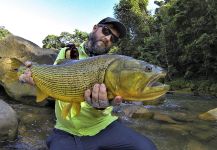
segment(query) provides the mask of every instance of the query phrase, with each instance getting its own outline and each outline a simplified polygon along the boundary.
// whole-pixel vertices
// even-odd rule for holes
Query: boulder
[[[0,141],[10,141],[15,139],[17,135],[18,125],[18,119],[15,111],[6,103],[2,100],[0,98]]]
[[[198,116],[201,120],[212,121],[216,121],[217,119],[217,108],[213,108],[215,109],[212,109],[206,112],[201,114]]]
[[[33,43],[32,42],[17,36],[10,35],[2,40],[0,40],[0,83],[4,88],[6,92],[8,95],[16,100],[26,103],[34,103],[35,105],[35,87],[32,86],[27,84],[23,84],[18,81],[18,78],[16,72],[13,67],[15,63],[13,62],[16,60],[22,63],[23,63],[28,60],[39,64],[53,64],[54,61],[57,55],[57,52],[51,49],[44,49]],[[28,99],[28,102],[25,100]]]

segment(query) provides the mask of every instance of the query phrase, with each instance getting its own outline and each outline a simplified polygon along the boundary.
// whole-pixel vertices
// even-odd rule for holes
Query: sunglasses
[[[119,38],[115,35],[114,35],[110,29],[105,25],[100,24],[97,26],[102,27],[102,33],[106,36],[111,35],[111,39],[112,43],[114,43],[118,42]]]

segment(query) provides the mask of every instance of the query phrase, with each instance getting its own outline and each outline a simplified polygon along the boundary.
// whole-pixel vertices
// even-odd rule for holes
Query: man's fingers
[[[109,106],[109,102],[107,96],[106,86],[103,84],[101,84],[99,88],[99,104],[101,108],[105,108]]]
[[[114,105],[120,105],[121,104],[123,99],[122,98],[121,96],[116,96],[112,102],[112,105],[116,106]]]
[[[19,76],[19,80],[24,83],[28,83],[32,85],[34,85],[35,84],[32,77],[28,75],[24,74],[23,74]]]
[[[31,61],[27,61],[24,63],[26,67],[31,67],[32,66],[32,62]]]
[[[88,104],[89,104],[96,108],[105,108],[109,106],[110,105],[109,102],[107,95],[106,87],[105,84],[95,84],[93,87],[92,91],[89,89],[85,91],[84,96],[84,97]],[[116,96],[114,100],[112,102],[113,105],[119,105],[122,101],[122,97],[120,96]]]
[[[26,68],[26,71],[25,69],[24,74],[28,75],[26,76],[31,76],[31,72],[30,68]]]
[[[86,90],[84,94],[84,98],[87,102],[89,104],[93,103],[91,101],[91,92],[89,88],[88,90]]]
[[[99,92],[98,96],[99,100],[108,100],[107,95],[106,87],[105,84],[101,84],[99,87]]]
[[[26,82],[25,78],[25,74],[21,74],[19,77],[19,81],[23,82],[24,84]]]
[[[95,84],[93,87],[92,92],[92,105],[93,107],[97,107],[98,109],[99,105],[99,101],[98,103],[99,97],[99,87],[100,85],[99,84]]]

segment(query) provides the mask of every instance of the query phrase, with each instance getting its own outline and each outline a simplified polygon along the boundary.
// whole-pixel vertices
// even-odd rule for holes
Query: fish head
[[[110,70],[107,74],[107,78],[109,78],[109,88],[113,88],[110,90],[112,91],[114,95],[119,95],[123,97],[124,99],[129,100],[137,100],[141,101],[148,100],[152,100],[157,98],[163,95],[169,90],[169,86],[158,81],[161,79],[165,78],[166,74],[166,71],[162,68],[158,66],[148,63],[144,61],[134,59],[129,57],[128,59],[128,57],[123,60],[118,60],[112,64]]]

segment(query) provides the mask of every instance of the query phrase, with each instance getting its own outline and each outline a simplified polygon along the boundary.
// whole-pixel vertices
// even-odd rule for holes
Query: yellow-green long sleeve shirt
[[[71,115],[70,114],[65,118],[67,119],[62,118],[61,114],[62,110],[68,103],[57,100],[56,99],[55,108],[56,119],[57,117],[55,128],[65,131],[74,135],[81,136],[91,136],[95,135],[105,128],[111,123],[116,120],[117,120],[118,117],[114,116],[111,114],[112,110],[112,106],[108,107],[104,110],[98,110],[94,108],[85,102],[85,101],[81,103],[81,111],[79,115],[75,117],[73,114],[72,110],[71,112],[70,110]],[[84,59],[88,57],[84,50],[84,44],[81,44],[79,48],[78,47],[79,55],[79,59]],[[57,60],[65,58],[65,54],[66,48],[62,48],[64,49],[61,49],[54,64],[56,64]],[[74,117],[72,117],[70,116],[74,116]]]

